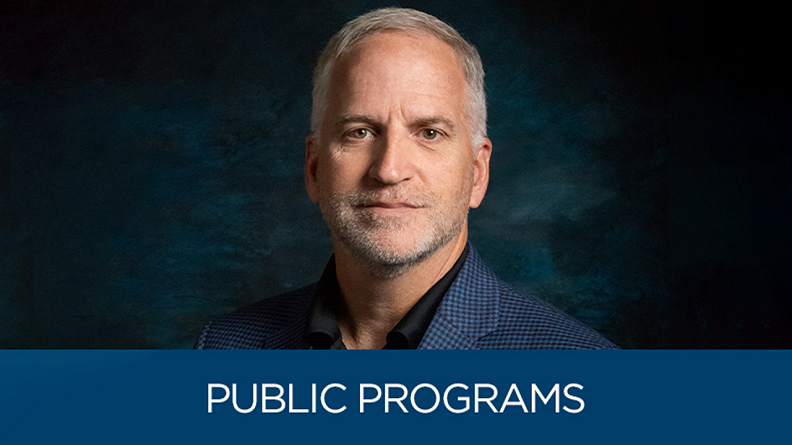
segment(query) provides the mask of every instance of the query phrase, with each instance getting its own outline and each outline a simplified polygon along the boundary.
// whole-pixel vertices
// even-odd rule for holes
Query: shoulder
[[[596,331],[548,303],[532,295],[524,293],[499,280],[498,324],[496,328],[478,340],[477,345],[484,349],[496,348],[509,349],[616,349],[617,347]]]
[[[308,286],[262,300],[224,315],[214,320],[205,327],[195,346],[198,349],[300,349],[305,347],[302,342],[302,335],[312,298],[316,287],[315,283]]]
[[[485,265],[475,249],[471,246],[467,260],[438,309],[436,328],[426,343],[426,348],[523,349],[612,349],[617,347],[597,332],[546,302],[534,296],[520,291],[498,279]]]

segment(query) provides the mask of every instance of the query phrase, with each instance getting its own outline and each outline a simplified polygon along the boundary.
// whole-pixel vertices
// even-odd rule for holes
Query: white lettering
[[[555,412],[559,413],[560,409],[559,390],[559,384],[555,384],[550,392],[545,399],[544,397],[539,389],[536,384],[532,384],[532,412],[536,413],[536,395],[538,394],[540,399],[545,405],[549,402],[551,397],[555,394]]]
[[[242,409],[238,406],[237,399],[237,385],[235,382],[232,386],[232,403],[236,411],[245,414],[252,412],[253,409],[255,409],[257,402],[257,385],[255,384],[252,385],[253,389],[253,393],[252,402],[250,407],[246,409]]]
[[[418,385],[412,390],[410,398],[413,408],[417,411],[423,414],[430,413],[434,411],[438,406],[440,402],[440,395],[437,389],[432,385],[427,383],[423,383]],[[431,408],[423,409],[418,406],[415,401],[415,395],[419,389],[424,388],[430,388],[435,395],[435,401]]]
[[[500,410],[500,413],[504,413],[503,412],[507,406],[521,406],[524,412],[527,413],[529,412],[524,402],[520,392],[516,384],[513,383],[510,388]],[[517,400],[515,401],[510,401],[512,394],[516,394]]]
[[[385,413],[389,413],[389,404],[394,401],[401,408],[404,413],[407,413],[408,411],[402,402],[406,398],[408,394],[408,390],[404,385],[400,384],[389,384],[391,383],[385,385]],[[401,397],[394,398],[390,396],[390,390],[393,388],[399,388],[401,391]]]
[[[382,394],[382,390],[377,385],[368,383],[360,383],[360,391],[359,395],[360,399],[360,413],[364,413],[364,403],[372,403],[376,402],[381,398]],[[376,389],[377,393],[376,397],[373,399],[365,399],[365,388],[372,388]]]
[[[485,402],[490,408],[493,412],[497,413],[496,409],[492,402],[497,396],[498,392],[497,388],[493,384],[482,383],[480,384],[478,383],[474,385],[474,397],[475,399],[474,412],[478,414],[480,403]],[[491,397],[485,398],[480,396],[480,388],[489,388],[493,393]]]
[[[222,384],[208,384],[208,413],[212,413],[212,407],[213,403],[222,403],[228,400],[230,394],[229,389],[226,385]],[[224,390],[225,394],[221,399],[213,399],[213,388],[221,388]]]
[[[582,398],[576,397],[569,394],[569,388],[572,387],[582,390],[583,386],[579,384],[575,383],[571,383],[564,388],[564,394],[568,399],[576,401],[580,405],[578,409],[570,409],[565,406],[564,405],[563,409],[568,412],[574,414],[581,412],[585,408],[585,403]]]
[[[314,383],[312,384],[311,401],[311,411],[312,413],[316,413],[316,384]]]
[[[262,404],[262,413],[276,413],[280,412],[284,410],[286,405],[282,397],[284,393],[284,390],[282,386],[278,384],[263,383],[261,392],[262,396],[261,398]],[[276,409],[272,408],[267,408],[267,400],[276,400],[280,403],[280,407]],[[274,396],[267,395],[267,388],[277,388],[278,394]]]
[[[343,385],[338,383],[334,383],[327,386],[322,390],[321,395],[321,403],[324,409],[330,413],[337,414],[343,412],[346,408],[345,404],[340,408],[336,409],[330,408],[326,403],[326,395],[327,391],[331,388],[340,388],[343,392],[347,388]],[[362,404],[361,406],[361,413],[362,411]]]
[[[570,383],[563,387],[563,394],[559,383],[554,384],[545,395],[540,388],[549,384],[531,384],[531,405],[529,409],[518,384],[512,382],[498,410],[495,404],[498,399],[499,387],[489,383],[474,383],[472,396],[468,386],[463,383],[453,383],[442,390],[442,402],[448,413],[459,414],[469,412],[473,403],[474,413],[485,412],[484,404],[494,413],[504,413],[507,407],[520,407],[524,413],[535,413],[537,409],[537,399],[550,410],[554,399],[555,413],[560,413],[562,408],[566,413],[576,414],[582,412],[586,405],[581,392],[584,387],[578,383]],[[391,405],[396,404],[402,413],[411,413],[406,402],[408,396],[414,412],[427,414],[435,412],[441,403],[441,391],[433,383],[421,383],[411,388],[401,383],[385,383],[384,390],[377,383],[359,383],[359,413],[364,413],[367,404],[375,404],[380,401],[384,401],[384,413],[392,413]],[[223,404],[231,399],[234,410],[244,415],[255,411],[260,400],[262,413],[278,413],[286,411],[287,404],[284,384],[262,383],[259,397],[258,384],[252,384],[252,400],[248,403],[247,394],[241,395],[237,384],[209,383],[207,387],[207,412],[212,414],[216,404]],[[330,383],[319,390],[316,383],[311,383],[310,404],[306,400],[296,401],[295,384],[288,382],[288,413],[317,413],[317,408],[333,414],[345,413],[347,407],[345,398],[335,399],[332,408],[328,402],[328,392],[334,388],[345,392],[348,388],[340,383]],[[434,402],[425,391],[419,395],[419,391],[426,389],[434,393]]]
[[[293,404],[294,399],[293,384],[289,382],[289,413],[307,413],[309,412],[308,408],[294,408],[294,402]]]
[[[469,410],[470,400],[469,396],[461,396],[456,399],[459,401],[463,401],[465,404],[464,408],[460,409],[456,409],[450,406],[448,400],[449,395],[450,391],[454,388],[461,388],[468,391],[468,386],[460,383],[455,383],[446,388],[443,398],[446,409],[453,413],[457,414],[466,412]]]

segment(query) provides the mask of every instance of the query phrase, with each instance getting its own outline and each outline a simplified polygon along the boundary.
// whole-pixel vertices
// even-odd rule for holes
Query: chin
[[[407,233],[368,234],[368,236],[359,238],[347,244],[351,251],[360,259],[369,264],[379,267],[410,267],[421,262],[433,254],[453,239],[453,235],[445,234],[441,236],[428,230],[413,230]],[[422,237],[415,237],[416,233],[425,235]]]
[[[419,241],[403,235],[393,235],[389,236],[374,236],[362,241],[358,247],[369,253],[370,260],[383,263],[392,264],[396,264],[413,262],[418,258],[426,256],[425,251],[429,250],[424,246],[429,243]]]

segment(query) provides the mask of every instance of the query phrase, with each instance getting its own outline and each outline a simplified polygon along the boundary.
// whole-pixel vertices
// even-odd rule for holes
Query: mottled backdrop
[[[187,348],[214,315],[316,280],[331,252],[329,234],[303,189],[302,165],[310,108],[310,70],[325,41],[350,18],[391,2],[208,1],[4,2],[0,8],[0,348]],[[482,207],[471,213],[471,240],[494,271],[507,282],[552,302],[625,348],[792,347],[790,323],[790,140],[789,71],[777,61],[789,55],[781,14],[749,15],[654,2],[612,1],[585,2],[472,0],[400,2],[446,19],[479,48],[485,66],[490,117],[489,134],[494,144],[490,188]]]

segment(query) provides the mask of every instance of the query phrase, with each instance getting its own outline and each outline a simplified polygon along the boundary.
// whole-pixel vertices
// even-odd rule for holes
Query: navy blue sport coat
[[[443,299],[418,349],[613,349],[618,348],[597,332],[540,299],[523,293],[501,281],[485,266],[474,248],[470,246],[468,257]],[[314,284],[255,303],[225,315],[206,326],[196,345],[196,349],[306,349],[310,346],[302,339],[316,286]]]

